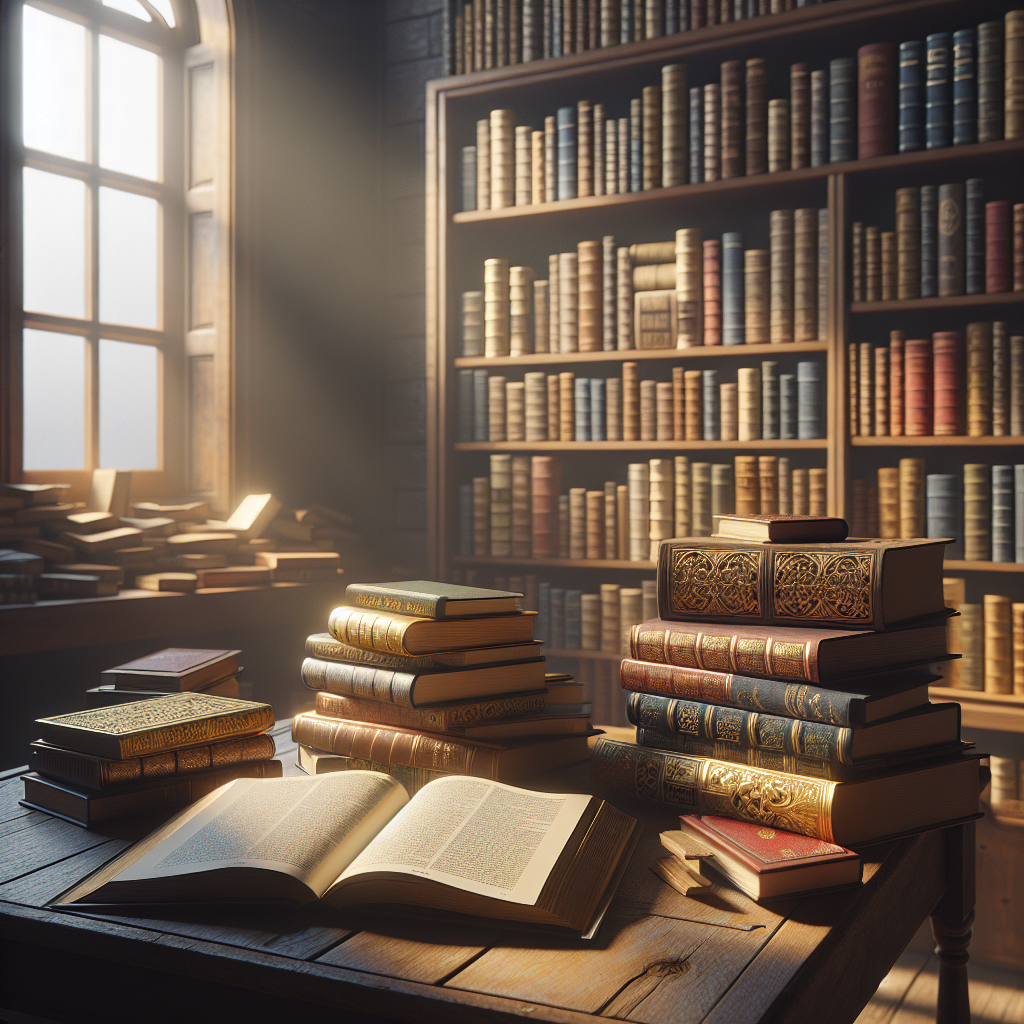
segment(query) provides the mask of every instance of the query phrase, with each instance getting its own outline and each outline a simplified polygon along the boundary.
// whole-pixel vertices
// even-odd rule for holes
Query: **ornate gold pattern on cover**
[[[121,735],[173,725],[181,725],[200,717],[258,711],[262,713],[269,705],[193,692],[187,692],[123,705],[101,708],[58,716],[40,721],[67,727],[112,735]]]
[[[739,743],[742,738],[742,726],[747,712],[732,712],[728,709],[718,709],[714,721],[714,740],[732,743]]]
[[[764,556],[761,551],[673,548],[671,552],[671,585],[670,600],[672,612],[677,615],[760,616],[762,612],[758,586],[760,564]]]
[[[700,710],[699,705],[688,702],[676,702],[673,709],[675,713],[676,731],[683,734],[700,735]],[[656,721],[649,724],[657,726]]]
[[[775,553],[773,578],[774,610],[778,619],[813,619],[825,622],[871,626],[873,622],[872,579],[876,556],[874,552],[844,553],[779,551]]]
[[[737,640],[735,657],[737,671],[741,674],[748,672],[755,675],[761,675],[766,674],[767,670],[765,655],[767,640],[763,638],[740,636]]]
[[[775,676],[788,676],[800,679],[804,674],[804,661],[805,645],[801,643],[789,642],[784,642],[773,640],[771,650],[771,674]]]
[[[701,634],[701,659],[705,669],[714,671],[729,672],[732,668],[731,656],[732,636],[714,636],[706,634]]]
[[[757,743],[760,747],[784,750],[786,743],[787,724],[784,720],[758,715],[754,727]]]

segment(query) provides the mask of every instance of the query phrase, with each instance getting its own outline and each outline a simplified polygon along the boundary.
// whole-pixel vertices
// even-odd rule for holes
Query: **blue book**
[[[959,512],[961,507],[960,492],[960,477],[954,474],[927,474],[926,479],[926,537],[931,538],[951,537],[957,539],[954,544],[946,545],[945,558],[962,558],[963,542],[963,532],[959,519]]]
[[[830,63],[829,88],[829,162],[839,162],[857,159],[857,73],[855,58],[834,58]]]
[[[592,440],[591,433],[590,398],[590,379],[576,376],[574,383],[575,433],[576,442]]]
[[[1015,547],[1014,528],[1015,524],[1014,493],[1014,466],[1006,465],[993,465],[992,470],[992,562],[1015,562]]]
[[[550,646],[555,649],[565,649],[565,589],[552,587],[550,591],[551,614],[550,621]]]
[[[916,40],[901,43],[899,49],[899,113],[898,117],[899,135],[899,152],[909,152],[924,149],[925,141],[924,125],[925,117],[925,53],[923,41]]]
[[[795,374],[782,374],[779,378],[779,410],[780,430],[779,437],[786,440],[797,439],[797,379]]]
[[[473,441],[489,441],[489,435],[488,371],[484,369],[473,370]]]
[[[827,70],[819,70],[811,72],[811,91],[810,162],[813,167],[823,166],[829,162],[829,90]]]
[[[463,556],[472,556],[474,547],[473,500],[473,487],[472,483],[459,485],[459,554]]]
[[[952,144],[952,99],[951,34],[947,32],[930,34],[926,40],[927,59],[926,70],[926,113],[925,124],[926,148],[931,149],[947,147]]]
[[[605,378],[591,378],[589,399],[590,405],[590,441],[606,441],[605,398]]]
[[[762,416],[761,435],[763,439],[779,439],[779,378],[777,370],[778,364],[774,361],[763,361],[761,365],[761,383],[762,387],[761,406]]]
[[[973,27],[956,31],[953,37],[953,84],[952,141],[954,145],[970,144],[978,141],[976,31]]]
[[[462,211],[468,211],[477,210],[477,170],[476,145],[463,147],[462,152]]]
[[[630,192],[638,192],[642,190],[643,155],[642,144],[642,100],[637,98],[630,101]]]
[[[1015,517],[1015,563],[1024,563],[1024,464],[1016,464],[1014,468],[1014,495]]]
[[[546,581],[538,584],[538,612],[535,622],[535,637],[550,644],[551,636],[551,583]]]
[[[458,441],[463,442],[470,442],[474,440],[474,370],[459,370],[457,380]]]
[[[822,364],[815,361],[800,361],[797,366],[797,415],[798,439],[811,439],[823,437],[822,426],[823,384]]]
[[[665,31],[665,35],[671,35],[679,32],[679,5],[678,0],[666,0],[664,21]]]
[[[704,423],[703,440],[720,440],[720,416],[718,374],[718,370],[703,370],[703,415]]]
[[[690,115],[689,122],[689,183],[694,184],[702,182],[704,174],[703,141],[703,91],[701,87],[692,87],[689,92]]]
[[[985,292],[986,283],[985,256],[986,243],[985,238],[985,211],[984,180],[979,178],[970,178],[965,182],[965,290],[967,294],[980,294]]]
[[[557,115],[558,181],[558,199],[576,198],[577,194],[577,153],[576,110],[574,106],[558,108]]]
[[[582,648],[581,626],[581,604],[582,590],[565,590],[565,611],[564,615],[565,627],[565,648],[571,650],[577,650]]]
[[[729,232],[722,235],[722,321],[723,327],[722,338],[724,346],[745,344],[744,269],[744,255],[742,234],[738,232]]]
[[[938,187],[934,185],[923,185],[920,190],[920,211],[921,237],[920,241],[921,263],[921,274],[920,291],[921,297],[936,297],[938,293]]]

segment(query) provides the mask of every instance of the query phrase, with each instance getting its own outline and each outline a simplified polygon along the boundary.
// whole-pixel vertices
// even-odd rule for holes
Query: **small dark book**
[[[238,673],[239,668],[237,660],[238,650],[214,650],[170,648],[101,672],[104,683],[127,689],[152,690],[161,692],[195,690]]]
[[[508,613],[515,613],[515,600],[524,596],[519,593],[478,588],[430,581],[415,580],[380,584],[350,584],[346,589],[346,597],[351,604],[359,607],[424,618],[437,619]]]
[[[740,540],[801,543],[843,541],[848,536],[849,528],[845,520],[839,517],[772,514],[714,515],[715,536]]]

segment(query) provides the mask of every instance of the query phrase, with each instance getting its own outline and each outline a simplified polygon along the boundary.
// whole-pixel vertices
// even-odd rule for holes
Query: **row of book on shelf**
[[[992,755],[989,759],[992,779],[991,786],[991,803],[997,814],[1002,813],[1015,818],[1024,818],[1024,759],[1011,758]]]
[[[731,464],[692,463],[688,455],[628,464],[626,485],[607,480],[601,490],[574,487],[563,493],[561,460],[554,456],[490,455],[490,475],[459,486],[459,553],[464,556],[630,560],[645,562],[651,559],[652,545],[672,536],[710,536],[713,515],[738,514],[824,515],[826,508],[826,469],[793,467],[788,457],[737,455]]]
[[[573,373],[526,372],[522,382],[510,381],[503,375],[489,375],[486,369],[457,371],[458,435],[459,442],[603,441],[813,439],[824,437],[822,418],[824,391],[820,361],[798,361],[795,373],[779,374],[777,361],[764,361],[758,366],[738,368],[735,382],[719,382],[721,370],[685,370],[683,366],[672,367],[672,381],[640,380],[637,362],[622,363],[622,377],[578,377]]]
[[[550,352],[572,353],[640,349],[670,349],[700,346],[809,342],[826,337],[828,300],[828,242],[827,209],[771,210],[768,249],[744,249],[742,232],[726,232],[721,239],[704,239],[700,228],[679,229],[673,241],[616,246],[613,236],[577,243],[576,251],[549,255],[546,280],[539,279],[532,267],[511,266],[508,258],[488,258],[483,265],[483,290],[461,294],[461,347],[463,356],[514,356]]]
[[[475,143],[462,148],[462,210],[500,209],[596,195],[624,193],[796,169],[912,151],[1024,137],[1024,12],[1012,10],[1000,21],[904,43],[873,43],[860,48],[856,57],[837,57],[817,71],[804,62],[790,66],[790,97],[769,99],[769,66],[763,56],[723,62],[718,81],[691,87],[686,63],[663,66],[659,83],[643,87],[641,96],[628,101],[628,114],[614,119],[605,104],[583,99],[544,118],[543,129],[517,124],[513,109],[496,109],[477,122]]]
[[[115,596],[123,586],[156,591],[189,592],[209,588],[268,586],[274,583],[315,583],[336,580],[340,565],[339,547],[349,552],[360,540],[351,530],[352,517],[322,505],[300,510],[285,510],[273,494],[247,494],[227,520],[211,520],[209,504],[203,500],[170,503],[130,502],[131,472],[96,469],[88,502],[65,501],[68,484],[0,484],[0,591],[0,604],[22,604],[45,600]]]
[[[851,298],[854,303],[979,294],[998,294],[1024,291],[1024,203],[1003,200],[985,201],[985,180],[975,177],[963,183],[904,187],[895,191],[895,230],[888,231],[856,221],[851,225]]]
[[[962,477],[956,474],[927,474],[925,459],[903,458],[897,467],[880,467],[875,478],[857,477],[852,480],[852,526],[858,536],[952,538],[946,556],[973,561],[1024,563],[1024,465],[964,464]]]
[[[946,621],[950,653],[961,654],[961,659],[946,663],[943,667],[943,684],[955,688],[997,694],[1024,695],[1024,604],[998,594],[984,594],[980,603],[966,601],[966,581],[961,578],[943,578],[945,605],[959,614]]]
[[[849,427],[850,436],[1021,436],[1024,432],[1024,335],[1011,335],[1007,321],[969,323],[966,330],[966,344],[961,331],[936,331],[931,338],[908,339],[904,330],[891,331],[888,345],[876,345],[872,341],[852,342],[848,345]]]
[[[650,39],[814,5],[820,0],[686,0],[587,0],[586,4],[559,0],[473,0],[465,3],[455,0],[449,19],[450,71],[457,74],[502,67]]]

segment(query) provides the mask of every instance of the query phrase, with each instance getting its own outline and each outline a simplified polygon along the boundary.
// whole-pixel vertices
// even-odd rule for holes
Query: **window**
[[[134,498],[190,493],[207,497],[223,508],[230,502],[231,431],[230,182],[230,17],[226,0],[30,0],[5,6],[7,77],[9,149],[5,156],[3,251],[14,255],[5,272],[6,416],[5,475],[12,479],[68,481],[79,498],[94,467],[131,469]]]

